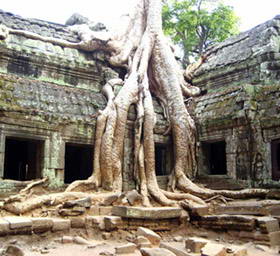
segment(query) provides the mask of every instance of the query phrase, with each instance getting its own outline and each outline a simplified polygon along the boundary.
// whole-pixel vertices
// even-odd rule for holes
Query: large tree
[[[64,200],[89,196],[95,198],[93,191],[105,191],[118,192],[122,191],[122,171],[125,131],[129,109],[132,104],[137,105],[137,119],[135,123],[134,164],[134,173],[139,177],[138,190],[143,197],[143,205],[150,205],[152,199],[163,205],[172,205],[177,204],[178,200],[186,200],[184,206],[206,205],[203,199],[219,195],[229,196],[233,198],[251,196],[262,196],[266,194],[266,190],[222,191],[218,191],[202,188],[193,183],[190,179],[197,168],[196,163],[195,124],[184,103],[185,98],[195,96],[201,93],[199,89],[187,83],[184,78],[184,73],[176,61],[172,49],[162,31],[161,6],[161,0],[138,0],[134,10],[130,16],[130,20],[125,31],[121,34],[116,35],[112,33],[93,32],[86,26],[80,26],[73,28],[80,34],[81,42],[77,43],[72,43],[52,38],[43,37],[24,31],[9,29],[3,34],[3,38],[7,37],[9,33],[15,33],[56,44],[88,51],[103,50],[111,53],[109,60],[112,65],[126,67],[127,73],[124,81],[118,79],[110,80],[102,89],[108,100],[106,108],[102,110],[97,118],[95,139],[94,168],[92,175],[86,180],[73,182],[64,193],[39,197],[26,200],[27,188],[19,197],[7,199],[3,207],[7,210],[19,214],[33,209],[47,202],[53,202],[58,203]],[[154,138],[155,114],[152,99],[152,95],[160,99],[165,107],[169,117],[173,140],[175,164],[170,179],[169,191],[161,190],[158,185],[155,172],[155,155]],[[117,84],[122,86],[117,94],[114,88]],[[15,200],[21,201],[14,204]]]
[[[196,58],[202,55],[205,51],[207,47],[214,43],[223,41],[227,38],[237,33],[238,33],[238,17],[236,16],[232,7],[224,4],[221,0],[167,0],[164,5],[162,14],[163,18],[163,26],[165,33],[171,37],[175,44],[181,45],[184,55],[183,59],[185,64],[190,64],[190,58],[192,57]]]

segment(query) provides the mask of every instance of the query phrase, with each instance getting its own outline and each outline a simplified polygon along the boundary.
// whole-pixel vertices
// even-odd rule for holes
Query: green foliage
[[[203,54],[203,53],[207,47],[214,43],[223,41],[230,36],[238,33],[238,25],[239,19],[235,14],[232,7],[224,4],[219,0],[169,0],[164,3],[162,15],[163,15],[163,27],[166,34],[171,37],[174,42],[182,47],[184,51],[184,63],[190,63],[190,57],[197,57]]]

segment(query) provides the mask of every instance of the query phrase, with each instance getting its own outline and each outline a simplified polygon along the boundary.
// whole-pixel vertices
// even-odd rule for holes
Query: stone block
[[[100,206],[99,209],[99,215],[112,215],[112,206]]]
[[[68,231],[70,229],[71,225],[71,221],[68,219],[53,219],[53,225],[52,230],[53,232],[62,231]]]
[[[71,236],[64,236],[61,238],[61,242],[64,244],[74,243],[73,242],[73,237]]]
[[[113,206],[112,213],[113,215],[120,216],[125,218],[146,219],[154,219],[152,220],[159,219],[180,218],[182,210],[181,208],[171,207],[156,207],[150,208],[142,207],[122,206]]]
[[[86,227],[99,228],[100,230],[104,230],[105,228],[104,220],[104,216],[87,216],[86,219]]]
[[[142,256],[175,256],[177,255],[172,252],[164,248],[143,248],[139,251],[141,251]]]
[[[105,229],[107,231],[117,230],[115,229],[121,228],[123,227],[123,223],[121,217],[115,216],[108,216],[104,217],[104,221]]]
[[[116,254],[125,254],[134,253],[136,249],[136,245],[133,243],[127,243],[127,244],[120,246],[119,246],[115,248]]]
[[[2,218],[0,220],[0,236],[4,236],[9,234],[10,229],[9,228],[9,222]]]
[[[15,230],[13,229],[17,229],[30,228],[31,230],[32,224],[32,223],[31,219],[22,217],[6,217],[4,218],[7,222],[8,221],[10,229]]]
[[[179,248],[181,247],[171,244],[173,245],[171,245],[167,243],[160,243],[160,248],[164,248],[172,252],[177,256],[190,256],[190,254],[185,251],[184,248]]]
[[[143,236],[147,238],[153,245],[159,245],[161,238],[158,234],[151,230],[147,228],[139,227],[137,230],[137,236]]]
[[[77,217],[69,219],[71,220],[71,228],[85,228],[86,224],[85,218],[83,217]]]
[[[220,244],[209,242],[201,249],[201,256],[228,256],[226,248],[222,245]]]
[[[7,217],[3,218],[9,223],[10,232],[8,233],[13,234],[31,234],[32,230],[32,223],[31,219],[22,217]]]
[[[99,206],[98,206],[92,205],[94,206],[91,206],[87,213],[89,215],[98,216],[99,214]]]
[[[42,233],[51,230],[53,226],[53,222],[52,219],[48,218],[41,218],[37,217],[39,218],[33,218],[31,219],[32,223],[32,229],[34,233]]]
[[[256,227],[256,217],[252,216],[232,215],[228,215],[225,214],[221,215],[210,215],[201,217],[198,221],[194,222],[196,224],[203,227],[212,229],[225,230],[234,230],[253,231]]]
[[[200,253],[201,249],[206,245],[208,241],[204,239],[200,238],[188,238],[185,242],[185,248],[189,250],[193,253]]]
[[[267,233],[279,231],[279,224],[278,220],[272,217],[258,217],[257,220],[257,222],[261,232],[263,233]]]

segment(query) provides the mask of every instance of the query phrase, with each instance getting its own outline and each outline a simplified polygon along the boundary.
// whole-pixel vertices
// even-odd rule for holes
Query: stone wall
[[[280,76],[280,15],[273,19],[235,37],[231,38],[220,44],[214,46],[208,51],[212,52],[207,62],[202,67],[194,80],[194,84],[201,87],[206,94],[196,99],[196,108],[195,113],[199,139],[199,165],[200,175],[209,175],[209,166],[205,160],[207,157],[203,151],[203,143],[214,143],[218,141],[226,141],[226,176],[236,179],[240,182],[244,181],[246,185],[257,186],[279,186],[279,179],[273,178],[271,147],[272,141],[280,138],[279,94],[280,84],[279,80]]]
[[[98,51],[89,53],[31,39],[21,36],[10,34],[6,41],[0,41],[0,178],[0,192],[5,192],[17,189],[27,183],[5,179],[5,156],[8,160],[7,140],[17,140],[32,144],[38,151],[39,176],[33,178],[38,178],[46,176],[50,177],[50,187],[57,188],[64,186],[65,159],[66,145],[87,146],[94,147],[95,123],[97,112],[105,107],[107,101],[99,91],[105,83],[112,78],[120,77],[122,74],[121,70],[110,67],[106,60],[106,53]],[[0,23],[12,28],[25,30],[45,36],[58,38],[78,43],[79,38],[65,26],[39,20],[27,19],[8,13],[0,11]],[[135,111],[133,106],[130,111],[125,142],[125,152],[123,169],[124,189],[135,188],[132,170],[133,162],[133,121],[135,117]],[[170,137],[161,135],[167,128],[166,121],[162,114],[162,109],[158,103],[154,101],[157,118],[157,124],[155,130],[157,134],[156,141],[160,143],[166,143]]]

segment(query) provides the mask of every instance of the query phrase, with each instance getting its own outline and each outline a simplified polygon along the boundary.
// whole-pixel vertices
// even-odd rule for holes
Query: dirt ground
[[[25,256],[41,256],[43,255],[52,256],[111,256],[115,255],[115,247],[127,244],[135,236],[135,232],[117,231],[110,233],[106,233],[99,231],[94,231],[90,234],[87,234],[83,231],[78,230],[70,232],[71,234],[56,233],[56,234],[49,232],[39,235],[32,235],[12,236],[0,238],[0,245],[2,249],[9,244],[17,246],[23,251]],[[218,238],[211,233],[209,233],[209,241],[216,243],[221,243],[230,248],[234,244],[246,248],[248,252],[248,256],[279,256],[279,248],[270,248],[266,246],[255,244],[251,242],[250,243],[234,242],[231,240],[226,241],[222,238]],[[162,241],[176,247],[182,247],[184,239],[188,237],[187,233],[182,230],[174,232],[160,233],[162,237]],[[60,239],[65,236],[78,236],[86,238],[90,245],[84,245],[72,243],[63,244]],[[134,254],[120,254],[123,256],[141,256],[140,250],[136,250]],[[174,242],[178,237],[182,239],[181,241]],[[107,238],[103,239],[105,233]],[[9,254],[8,256],[18,256]],[[192,255],[200,255],[198,254],[189,254]]]

